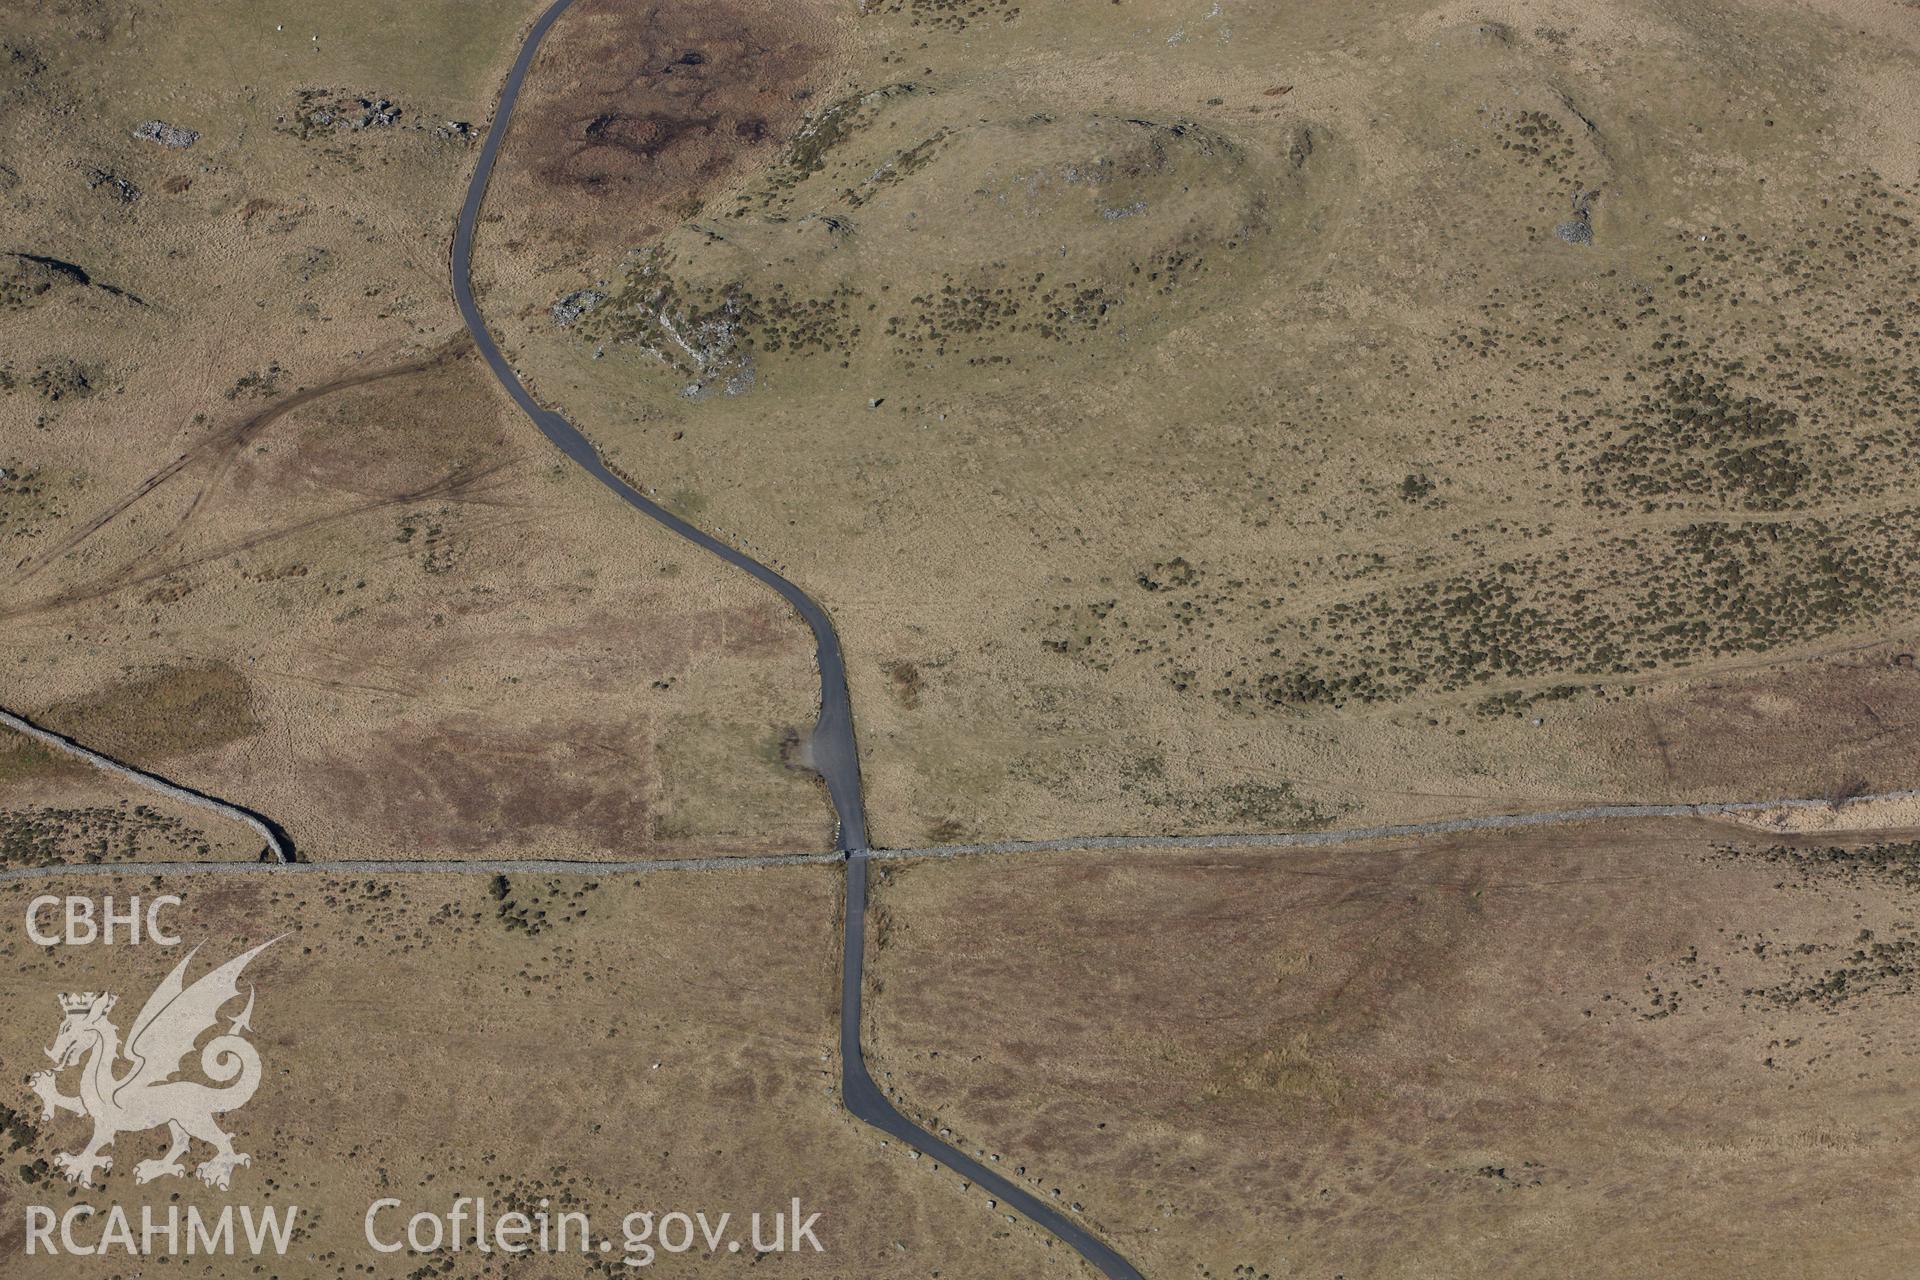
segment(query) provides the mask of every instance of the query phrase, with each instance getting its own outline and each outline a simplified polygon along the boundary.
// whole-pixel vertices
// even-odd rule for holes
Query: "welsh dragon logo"
[[[123,1048],[118,1028],[108,1018],[118,997],[107,993],[64,994],[58,997],[64,1019],[48,1054],[56,1068],[29,1076],[28,1084],[42,1101],[42,1120],[64,1111],[93,1118],[94,1131],[83,1151],[55,1154],[54,1163],[69,1181],[91,1187],[96,1173],[112,1169],[112,1158],[101,1153],[121,1134],[166,1126],[172,1144],[162,1157],[138,1161],[133,1172],[137,1184],[186,1173],[182,1159],[194,1139],[214,1147],[213,1155],[196,1167],[197,1176],[210,1187],[227,1190],[234,1168],[251,1164],[213,1118],[240,1108],[252,1098],[263,1076],[259,1053],[245,1037],[255,1001],[250,987],[245,1008],[200,1050],[200,1070],[219,1087],[176,1078],[201,1036],[218,1025],[220,1010],[239,995],[238,979],[248,963],[279,938],[273,938],[187,985],[183,977],[198,948],[194,948],[157,987],[134,1021]],[[57,1073],[80,1066],[77,1097],[59,1092]],[[116,1075],[121,1059],[131,1065]]]

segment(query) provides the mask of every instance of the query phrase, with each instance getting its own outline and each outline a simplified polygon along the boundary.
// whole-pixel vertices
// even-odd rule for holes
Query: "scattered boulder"
[[[319,126],[356,131],[371,127],[391,125],[399,116],[400,110],[385,98],[374,99],[358,98],[317,109],[309,115],[309,122]]]
[[[1576,193],[1572,201],[1572,218],[1555,226],[1555,233],[1562,241],[1577,245],[1589,245],[1594,241],[1590,218],[1590,203],[1600,194],[1597,190]]]
[[[297,102],[291,121],[282,117],[283,125],[302,138],[312,138],[319,135],[356,132],[395,125],[402,114],[402,108],[383,96],[361,95],[321,88],[311,88],[298,91]]]
[[[200,136],[198,131],[169,124],[159,120],[150,120],[135,126],[132,136],[152,141],[162,146],[173,149],[184,149],[193,145]]]
[[[567,327],[605,301],[606,295],[594,289],[581,289],[566,295],[553,305],[550,312],[554,323],[560,327]]]
[[[90,190],[102,190],[122,204],[130,204],[139,199],[140,190],[134,183],[107,170],[93,169],[88,172],[86,181]]]

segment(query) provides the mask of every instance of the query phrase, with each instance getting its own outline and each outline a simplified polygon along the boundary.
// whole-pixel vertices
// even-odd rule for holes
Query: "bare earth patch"
[[[632,3],[628,0],[581,0],[545,40],[513,116],[514,147],[535,160],[530,169],[503,168],[493,196],[507,234],[588,259],[639,245],[701,206],[704,199],[738,179],[742,170],[766,161],[793,131],[834,48],[834,30],[845,16],[820,0],[791,3],[745,0],[689,6]]]

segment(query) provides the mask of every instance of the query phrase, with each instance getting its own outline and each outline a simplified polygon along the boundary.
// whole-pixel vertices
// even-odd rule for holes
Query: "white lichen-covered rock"
[[[135,137],[152,141],[169,148],[184,149],[194,144],[200,135],[197,131],[172,125],[159,120],[149,120],[136,126],[133,131]]]

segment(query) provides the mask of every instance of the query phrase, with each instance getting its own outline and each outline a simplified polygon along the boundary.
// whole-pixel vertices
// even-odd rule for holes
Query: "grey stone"
[[[149,120],[136,126],[132,132],[135,137],[153,141],[163,146],[174,149],[184,149],[194,144],[200,135],[197,131],[172,125],[159,120]]]
[[[567,295],[554,304],[550,310],[554,323],[561,327],[567,327],[605,301],[606,295],[594,289],[581,289]]]
[[[1561,239],[1571,244],[1582,245],[1592,244],[1593,234],[1589,221],[1583,216],[1555,226],[1555,234]]]

